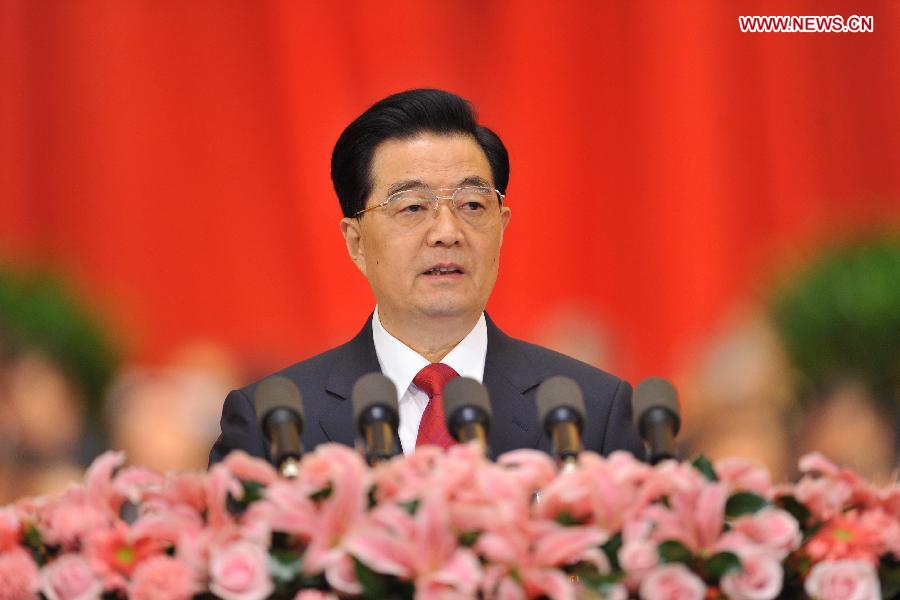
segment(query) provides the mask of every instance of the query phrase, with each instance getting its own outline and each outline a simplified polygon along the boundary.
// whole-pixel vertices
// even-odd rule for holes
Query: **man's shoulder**
[[[631,397],[631,387],[629,383],[601,369],[543,346],[508,336],[489,323],[489,360],[486,364],[486,379],[488,364],[492,365],[495,373],[500,372],[529,402],[534,402],[536,391],[540,384],[550,377],[562,375],[573,379],[582,390],[586,417],[582,434],[582,442],[585,448],[604,454],[617,450],[624,449],[639,457],[643,456],[644,450],[632,420]],[[549,440],[544,435],[537,446],[549,452]],[[539,428],[536,412],[533,425]]]
[[[562,375],[572,378],[586,389],[614,392],[621,384],[630,385],[622,379],[606,371],[552,349],[505,334],[494,325],[492,338],[499,347],[497,351],[506,357],[513,367],[519,369],[527,369],[537,382],[556,375]]]
[[[309,449],[326,442],[337,442],[352,446],[354,437],[351,406],[346,400],[350,395],[351,386],[357,377],[356,370],[367,369],[371,362],[363,337],[358,336],[351,341],[281,369],[265,377],[282,376],[293,382],[301,392],[304,416],[302,438],[304,446]],[[217,462],[234,449],[242,449],[253,455],[270,459],[268,444],[264,440],[255,415],[255,391],[263,378],[228,394],[225,401],[221,421],[222,433],[210,452],[210,464]]]
[[[371,341],[371,321],[368,321],[354,338],[342,344],[287,366],[268,375],[265,377],[281,376],[291,380],[300,387],[302,392],[306,393],[305,387],[312,385],[318,388],[334,377],[335,370],[342,370],[353,369],[364,371],[371,370],[374,357],[374,347]],[[263,379],[251,383],[240,390],[250,396]],[[377,362],[373,365],[377,368]]]
[[[326,378],[333,364],[339,359],[347,344],[343,344],[289,365],[269,374],[265,378],[252,382],[241,391],[252,391],[264,379],[277,376],[285,377],[294,381],[299,381]]]

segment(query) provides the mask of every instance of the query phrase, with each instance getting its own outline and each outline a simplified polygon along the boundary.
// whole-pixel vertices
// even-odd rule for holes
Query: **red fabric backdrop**
[[[374,101],[394,91],[426,85],[447,88],[473,100],[483,121],[501,134],[510,150],[512,221],[503,250],[501,276],[488,309],[507,331],[526,338],[559,307],[577,307],[610,332],[618,372],[633,379],[652,373],[669,374],[730,309],[757,291],[776,264],[838,231],[874,222],[898,222],[900,195],[900,2],[771,2],[419,1],[266,2],[227,0],[0,1],[0,261],[50,261],[69,269],[79,287],[107,312],[140,360],[159,360],[181,342],[199,337],[217,339],[272,368],[312,354],[354,334],[372,306],[371,292],[346,257],[338,229],[339,209],[327,175],[331,148],[344,125]],[[875,33],[744,34],[738,30],[738,14],[873,15]]]

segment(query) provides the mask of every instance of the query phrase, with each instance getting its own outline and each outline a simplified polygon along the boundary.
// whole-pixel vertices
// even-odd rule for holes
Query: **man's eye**
[[[485,210],[485,205],[479,201],[467,201],[459,205],[459,209],[466,212],[479,212]]]
[[[410,203],[398,207],[397,214],[414,214],[426,209],[426,207],[422,204],[414,203]]]

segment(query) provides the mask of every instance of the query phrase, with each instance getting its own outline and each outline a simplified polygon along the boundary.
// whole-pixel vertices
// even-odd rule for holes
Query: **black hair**
[[[492,130],[478,124],[474,110],[467,100],[449,92],[436,89],[415,89],[396,93],[379,101],[354,120],[341,134],[332,152],[331,177],[344,217],[351,217],[364,208],[366,200],[372,189],[371,165],[375,150],[380,143],[392,139],[407,139],[424,132],[440,134],[462,134],[471,136],[479,145],[485,154],[490,166],[495,186],[505,195],[509,177],[509,162],[507,150],[499,137]]]

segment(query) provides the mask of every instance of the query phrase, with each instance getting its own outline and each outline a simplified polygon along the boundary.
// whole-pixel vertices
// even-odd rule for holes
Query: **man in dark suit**
[[[306,450],[328,441],[352,445],[356,436],[349,396],[356,379],[367,373],[380,370],[396,384],[400,397],[400,443],[406,454],[425,442],[446,446],[450,441],[443,423],[441,389],[447,380],[460,374],[483,382],[489,391],[493,410],[493,422],[488,441],[495,454],[518,448],[551,448],[538,423],[534,397],[539,384],[549,376],[565,375],[574,379],[584,391],[586,416],[583,440],[585,447],[605,454],[621,448],[643,457],[644,449],[631,420],[631,388],[626,382],[583,363],[541,347],[508,337],[483,313],[497,276],[501,243],[511,212],[503,203],[510,170],[506,149],[497,135],[477,123],[470,104],[462,98],[441,90],[412,90],[390,96],[372,106],[343,131],[332,155],[332,178],[344,215],[340,225],[350,257],[368,280],[378,305],[358,336],[346,344],[278,372],[295,382],[304,396],[305,424],[302,437]],[[210,453],[210,463],[220,460],[231,450],[241,448],[254,455],[271,458],[257,421],[253,404],[255,384],[227,395],[221,421],[222,433]]]

